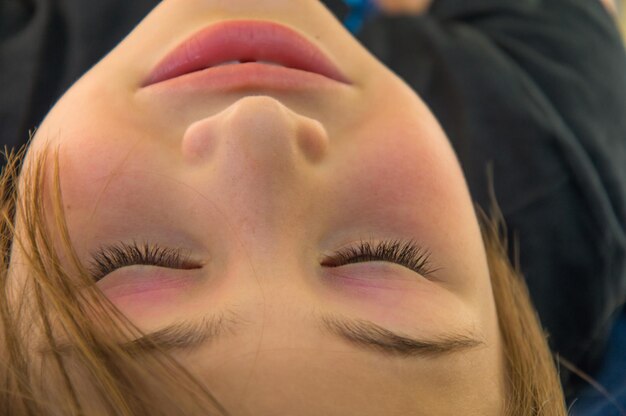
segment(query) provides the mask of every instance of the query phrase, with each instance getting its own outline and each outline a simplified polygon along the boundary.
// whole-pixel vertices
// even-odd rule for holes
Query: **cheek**
[[[83,209],[93,209],[106,185],[112,179],[111,174],[123,167],[124,154],[130,151],[129,145],[119,146],[114,142],[107,142],[103,140],[94,138],[93,140],[78,140],[64,143],[60,157],[60,176],[66,212],[68,220],[74,217],[73,211],[87,212]]]
[[[93,208],[102,196],[103,192],[115,182],[116,187],[123,188],[122,183],[126,183],[130,191],[133,187],[133,175],[127,175],[127,170],[147,170],[151,164],[157,164],[155,153],[156,149],[150,149],[148,145],[158,143],[161,139],[141,124],[132,121],[129,115],[123,116],[120,109],[125,109],[130,113],[135,113],[134,109],[122,103],[117,103],[118,110],[110,110],[100,109],[96,106],[80,116],[80,122],[68,120],[58,139],[60,144],[60,154],[59,158],[61,182],[66,208],[71,212],[73,207]],[[128,196],[133,194],[129,191]]]
[[[116,201],[127,201],[137,186],[132,184],[138,181],[131,175],[125,175],[124,171],[131,167],[140,168],[140,162],[133,157],[136,140],[128,140],[128,134],[119,134],[119,129],[114,132],[98,131],[103,126],[95,126],[83,129],[76,127],[71,131],[65,130],[59,140],[59,175],[65,219],[71,240],[79,255],[84,254],[83,239],[94,236],[94,231],[91,227],[97,217],[107,211],[106,205],[112,203],[110,194],[113,190]],[[46,222],[53,225],[51,229],[53,240],[62,260],[66,260],[64,246],[55,223],[54,159],[50,156],[46,168],[46,177],[44,199]],[[111,223],[118,227],[124,227],[124,222],[117,218]],[[57,143],[49,149],[53,151]]]
[[[447,139],[436,124],[422,124],[378,121],[367,126],[367,130],[357,137],[358,143],[351,143],[350,148],[340,153],[343,160],[340,174],[336,175],[343,182],[338,184],[344,191],[343,195],[354,198],[351,204],[361,210],[384,210],[392,208],[393,217],[402,215],[405,224],[417,221],[420,230],[429,229],[438,235],[446,234],[454,230],[474,232],[473,225],[475,221],[471,199],[461,170],[455,155]]]
[[[73,86],[52,110],[45,120],[38,134],[50,136],[60,147],[60,154],[59,158],[61,182],[64,198],[70,205],[83,206],[93,203],[95,198],[110,181],[129,167],[143,168],[145,163],[150,160],[145,144],[162,143],[164,132],[156,130],[153,124],[142,118],[142,109],[137,106],[128,90],[123,89],[122,81],[116,79],[109,83],[103,83],[98,80],[98,71],[91,70]]]
[[[334,218],[337,224],[351,224],[353,228],[371,230],[376,234],[387,232],[407,238],[414,238],[432,252],[433,265],[443,270],[436,275],[443,277],[443,283],[452,285],[469,300],[483,300],[490,296],[489,276],[480,231],[466,182],[456,157],[447,139],[434,120],[430,121],[424,114],[423,122],[404,122],[398,118],[391,121],[382,117],[368,124],[347,140],[344,149],[338,151],[333,198],[340,207],[337,212],[346,213]]]

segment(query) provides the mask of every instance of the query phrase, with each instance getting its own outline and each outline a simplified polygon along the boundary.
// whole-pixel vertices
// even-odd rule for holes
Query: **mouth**
[[[175,48],[159,62],[144,81],[142,87],[160,83],[189,74],[209,69],[214,72],[222,71],[213,69],[225,67],[231,70],[239,65],[243,66],[253,63],[255,67],[261,65],[266,68],[279,67],[307,72],[324,77],[331,81],[351,85],[350,81],[323,51],[297,32],[287,27],[274,22],[254,20],[236,20],[217,23],[199,31]]]

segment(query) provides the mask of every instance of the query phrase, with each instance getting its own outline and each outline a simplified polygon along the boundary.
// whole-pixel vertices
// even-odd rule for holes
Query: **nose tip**
[[[279,164],[285,165],[297,163],[300,157],[309,162],[318,162],[323,158],[328,146],[328,135],[322,123],[294,112],[273,97],[265,96],[248,96],[237,101],[220,113],[194,123],[186,130],[182,143],[182,152],[187,162],[194,164],[207,162],[218,152],[218,148],[231,149],[239,155],[255,163]]]

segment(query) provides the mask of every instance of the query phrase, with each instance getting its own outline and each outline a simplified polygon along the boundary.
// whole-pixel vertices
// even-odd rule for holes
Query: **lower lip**
[[[347,85],[316,73],[274,65],[251,62],[213,67],[190,73],[145,87],[151,89],[199,89],[214,91],[233,91],[252,88],[270,88],[276,90],[315,89],[342,86]]]

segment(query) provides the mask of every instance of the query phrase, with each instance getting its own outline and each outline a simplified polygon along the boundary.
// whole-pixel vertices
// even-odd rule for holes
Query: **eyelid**
[[[321,262],[321,266],[332,267],[339,267],[343,265],[368,261],[385,261],[395,263],[405,267],[429,279],[440,268],[434,268],[430,259],[431,252],[413,240],[392,239],[376,241],[372,239],[368,240],[361,239],[354,245],[343,248],[327,257]],[[96,283],[107,275],[120,268],[133,265],[151,265],[175,269],[195,269],[203,267],[190,261],[190,253],[180,247],[174,248],[165,248],[145,242],[141,246],[134,241],[129,244],[122,242],[101,248],[91,255],[92,259],[89,271]]]
[[[362,262],[354,260],[366,259],[363,261],[386,261],[395,263],[405,267],[425,277],[433,277],[433,273],[440,269],[434,267],[430,259],[431,255],[430,251],[413,240],[394,239],[374,241],[373,239],[367,240],[361,239],[354,245],[341,249],[335,253],[328,256],[321,264],[328,267],[339,267],[343,265]]]
[[[164,248],[158,245],[151,245],[145,242],[141,245],[134,241],[131,243],[120,242],[112,245],[102,247],[91,254],[91,260],[89,269],[90,273],[96,282],[100,280],[107,275],[120,268],[135,265],[151,265],[175,269],[196,269],[202,267],[190,261],[190,253],[181,247],[173,248]]]

